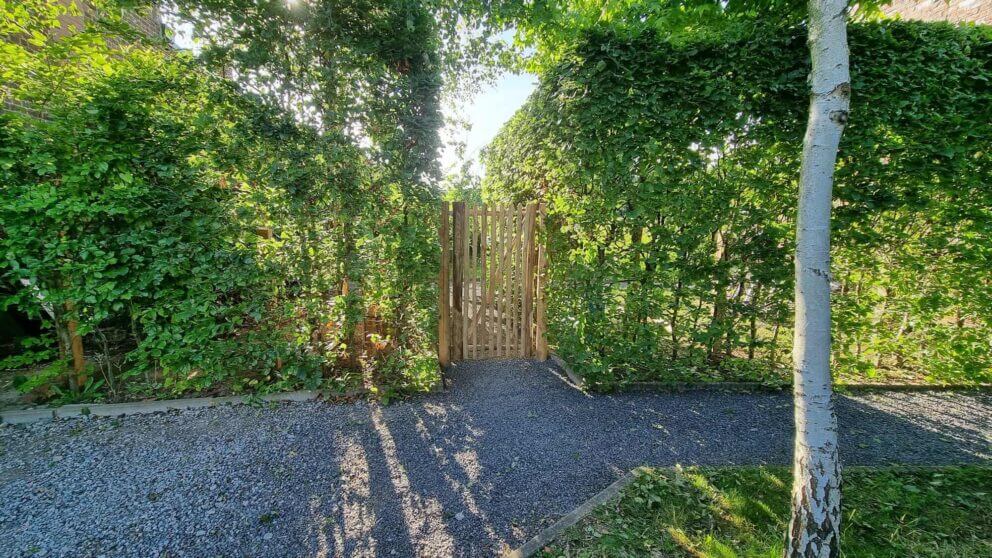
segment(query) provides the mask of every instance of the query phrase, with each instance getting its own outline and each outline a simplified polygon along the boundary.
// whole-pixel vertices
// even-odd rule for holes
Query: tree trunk
[[[850,93],[849,63],[846,32],[847,0],[809,0],[809,45],[812,61],[810,110],[803,151],[797,224],[794,349],[793,353],[796,438],[794,449],[792,511],[784,555],[788,558],[823,558],[840,556],[840,469],[837,444],[837,422],[833,407],[830,371],[830,285],[829,260],[832,183],[839,142],[848,117]]]
[[[712,365],[718,365],[723,359],[724,355],[722,347],[722,341],[726,331],[726,315],[727,299],[725,279],[722,274],[718,272],[715,289],[715,295],[711,318],[710,327],[708,332],[710,337],[707,353],[707,361]],[[716,246],[715,263],[719,265],[727,260],[727,245],[725,233],[721,229],[717,229],[714,234]]]

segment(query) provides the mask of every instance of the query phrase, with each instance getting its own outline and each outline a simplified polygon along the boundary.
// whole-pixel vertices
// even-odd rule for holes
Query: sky
[[[445,145],[441,155],[442,168],[446,171],[450,170],[459,163],[454,143],[465,142],[465,159],[477,162],[479,153],[495,136],[503,125],[523,104],[537,85],[537,77],[531,74],[511,74],[507,73],[490,86],[486,87],[471,99],[457,112],[449,107],[445,109],[446,120],[460,112],[470,127],[468,131],[447,127],[442,132],[442,139]],[[473,168],[481,174],[481,166],[476,164]]]

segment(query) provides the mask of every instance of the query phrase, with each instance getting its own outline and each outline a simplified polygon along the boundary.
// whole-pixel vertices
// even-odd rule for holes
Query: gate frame
[[[468,331],[464,313],[464,298],[466,258],[470,251],[466,241],[466,218],[469,213],[464,202],[442,202],[440,212],[439,240],[441,245],[441,262],[438,279],[439,283],[438,356],[441,366],[446,368],[452,361],[471,360],[464,349]],[[515,288],[520,290],[520,315],[525,323],[520,326],[520,354],[505,357],[534,358],[539,361],[547,360],[549,352],[546,336],[546,303],[544,289],[546,278],[547,252],[543,237],[545,207],[544,203],[530,202],[523,209],[523,217],[519,224],[523,229],[521,254],[522,258],[522,276],[510,278]],[[521,212],[517,205],[493,206],[483,204],[472,209],[483,212],[483,223],[487,212],[495,212],[501,209]],[[494,227],[481,232],[480,242],[495,246],[495,238],[487,239],[487,234],[492,234]],[[491,289],[494,270],[490,269],[489,284]],[[478,338],[478,328],[473,333]],[[489,358],[499,358],[489,354]],[[485,301],[485,290],[482,295]]]

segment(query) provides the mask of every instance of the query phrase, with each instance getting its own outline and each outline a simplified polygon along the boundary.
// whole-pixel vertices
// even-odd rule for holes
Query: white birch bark
[[[812,62],[810,78],[811,96],[808,122],[803,151],[797,223],[795,306],[795,330],[793,356],[795,419],[796,429],[793,470],[792,511],[784,555],[788,558],[823,558],[839,556],[840,498],[840,470],[837,445],[837,422],[833,407],[830,368],[830,219],[833,177],[839,143],[848,116],[850,92],[849,63],[846,30],[847,0],[809,0],[809,46]]]

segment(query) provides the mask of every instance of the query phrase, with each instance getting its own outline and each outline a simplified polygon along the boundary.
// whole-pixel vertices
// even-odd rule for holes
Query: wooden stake
[[[70,339],[70,348],[72,356],[74,377],[70,380],[70,386],[74,392],[85,385],[87,378],[85,374],[85,357],[82,339],[78,332],[78,322],[74,319],[70,318],[67,322],[67,328]],[[74,304],[68,301],[65,305],[67,313],[71,315],[74,310]]]
[[[543,234],[539,234],[537,240],[537,248],[538,252],[537,261],[536,294],[537,299],[536,320],[536,358],[540,361],[547,361],[549,354],[547,339],[545,286],[546,280],[546,248]],[[542,203],[538,212],[538,223],[537,230],[543,232],[545,219],[545,207]]]
[[[452,290],[453,299],[452,304],[452,344],[453,352],[452,359],[461,360],[465,357],[463,352],[464,342],[463,294],[464,288],[464,278],[463,271],[464,267],[465,233],[465,202],[454,202],[453,211],[454,244],[452,269],[453,273]]]
[[[488,351],[490,357],[496,357],[496,338],[498,323],[494,302],[495,280],[496,274],[495,270],[496,254],[496,245],[495,231],[496,229],[496,212],[491,212],[491,218],[489,222],[489,235],[490,239],[489,256],[490,261],[489,266],[489,283],[487,303],[488,309],[490,313],[490,325],[489,344]]]
[[[450,207],[449,202],[442,202],[441,209],[439,236],[441,247],[441,257],[439,273],[439,310],[438,333],[438,354],[440,365],[444,367],[450,364],[450,305],[451,301],[450,296],[449,266],[450,262],[450,244],[448,227],[449,223]]]
[[[488,325],[487,307],[485,303],[487,286],[487,274],[488,270],[486,256],[487,247],[486,230],[487,221],[484,207],[480,206],[478,214],[478,228],[477,232],[478,244],[477,262],[478,282],[478,310],[479,314],[476,320],[477,328],[477,358],[485,358],[486,345],[488,341],[487,329]]]
[[[534,282],[536,258],[534,238],[534,232],[536,213],[536,204],[532,202],[526,205],[523,232],[524,238],[521,252],[523,257],[522,279],[521,284],[522,289],[521,350],[521,357],[528,358],[533,356],[533,336],[532,325],[534,320],[533,311],[535,282]]]

